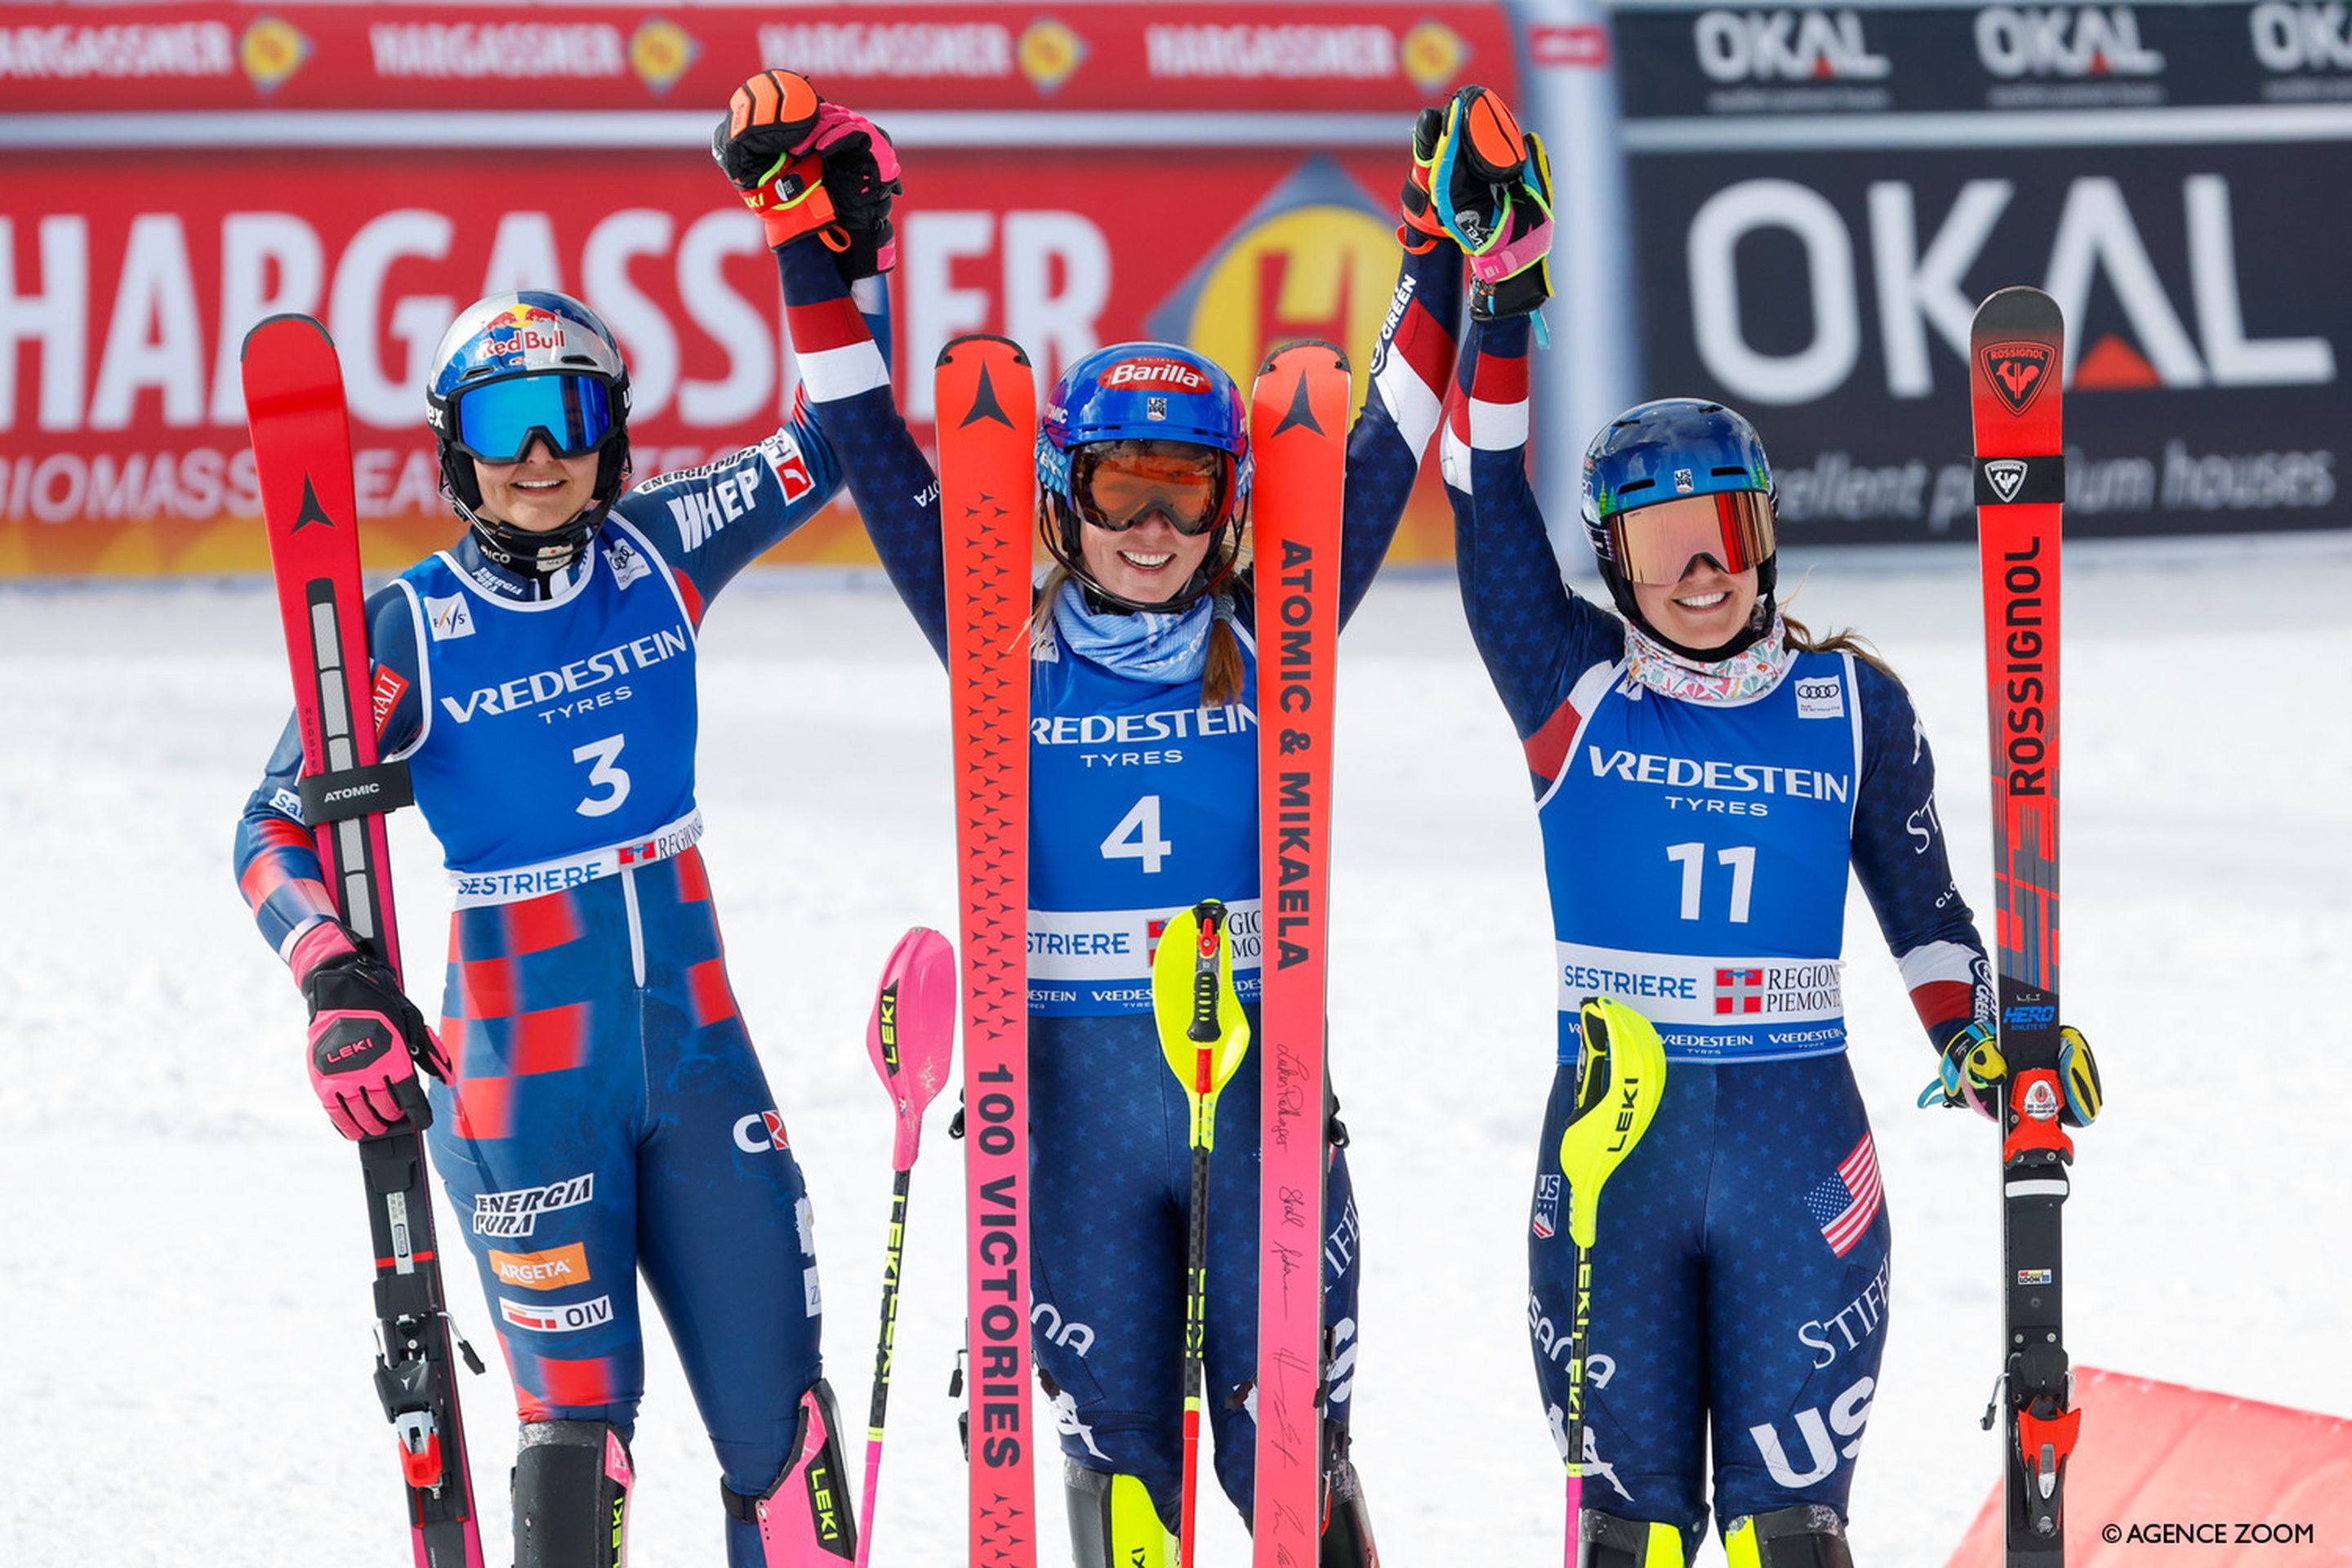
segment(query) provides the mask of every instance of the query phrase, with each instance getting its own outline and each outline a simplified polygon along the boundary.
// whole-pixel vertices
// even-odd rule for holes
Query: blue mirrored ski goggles
[[[463,390],[454,399],[453,413],[457,447],[481,461],[502,464],[521,461],[535,439],[543,439],[555,458],[579,457],[600,447],[611,434],[614,424],[609,388],[602,378],[576,374],[554,373],[508,378]]]

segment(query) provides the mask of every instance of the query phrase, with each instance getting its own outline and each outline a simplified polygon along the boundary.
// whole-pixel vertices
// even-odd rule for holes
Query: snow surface
[[[0,1213],[2,1562],[15,1566],[404,1563],[390,1437],[369,1389],[368,1277],[353,1159],[314,1105],[298,1064],[299,1000],[245,917],[226,869],[230,824],[282,721],[287,680],[267,589],[241,584],[0,591]],[[2069,1228],[2069,1339],[2081,1362],[2352,1416],[2352,1360],[2342,1353],[2347,1182],[2336,1135],[2348,1096],[2342,998],[2352,985],[2352,763],[2343,672],[2352,662],[2352,542],[2341,537],[2255,549],[2075,549],[2066,587],[2066,1009],[2102,1051],[2111,1119],[2084,1136]],[[1537,837],[1517,746],[1475,657],[1449,579],[1384,582],[1346,640],[1333,1047],[1368,1242],[1357,1450],[1385,1556],[1394,1563],[1556,1563],[1561,1475],[1535,1393],[1524,1322],[1524,1228],[1538,1121],[1551,1068],[1549,948]],[[737,984],[821,1215],[831,1375],[847,1413],[863,1410],[887,1205],[890,1118],[861,1044],[876,969],[906,925],[954,923],[943,676],[879,583],[759,575],[718,606],[704,647],[702,800]],[[1996,1478],[1995,1440],[1975,1426],[1998,1369],[1998,1194],[1990,1128],[1911,1109],[1930,1058],[1860,896],[1848,931],[1854,1064],[1874,1118],[1897,1237],[1891,1336],[1853,1500],[1853,1547],[1868,1568],[1940,1565]],[[1983,702],[1973,556],[1932,550],[1822,558],[1800,602],[1810,620],[1870,631],[1913,690],[1943,763],[1943,816],[1976,907],[1989,886]],[[964,1486],[945,1385],[961,1320],[960,1163],[938,1107],[917,1173],[877,1562],[961,1563]],[[637,1452],[633,1558],[643,1568],[720,1562],[713,1466],[674,1362],[656,1331]],[[507,1563],[510,1412],[475,1271],[452,1271],[457,1317],[494,1365],[466,1386],[488,1561]],[[438,953],[438,857],[413,818],[395,836],[410,945]],[[1043,1561],[1065,1561],[1057,1458],[1040,1458]],[[1246,1562],[1239,1524],[1208,1500],[1203,1563]]]

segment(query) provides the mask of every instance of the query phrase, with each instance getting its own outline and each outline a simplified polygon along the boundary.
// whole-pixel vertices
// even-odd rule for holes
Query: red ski
[[[242,346],[243,384],[275,579],[278,591],[303,752],[302,806],[340,914],[363,950],[400,971],[384,813],[411,801],[404,763],[378,763],[348,426],[340,364],[325,328],[308,316],[277,315],[254,327]],[[446,1308],[421,1125],[359,1142],[375,1259],[374,1304],[378,1321],[377,1393],[398,1436],[415,1563],[422,1568],[483,1568],[452,1359],[453,1334]],[[469,1347],[454,1341],[474,1372],[482,1370]]]
[[[1027,932],[1031,567],[1034,517],[1036,405],[1031,363],[1014,342],[977,334],[951,341],[937,360],[936,385],[954,747],[965,1013],[965,1108],[968,1215],[970,1562],[973,1568],[1034,1568],[1036,1559],[1030,1331]]]
[[[1998,1046],[2010,1073],[2003,1142],[2006,1559],[2011,1568],[2059,1568],[2063,1560],[2063,1479],[2080,1422],[2063,1335],[2062,1210],[2074,1149],[2060,1122],[2058,955],[2059,651],[2062,523],[2065,488],[2063,423],[2063,323],[2054,301],[2039,289],[2011,288],[1993,294],[1977,310],[1970,341],[1978,512],[1985,615],[1994,817]]]
[[[1323,1344],[1322,1263],[1328,1123],[1325,1054],[1329,816],[1345,444],[1353,396],[1346,355],[1328,342],[1307,341],[1279,348],[1260,369],[1251,400],[1260,742],[1259,776],[1262,870],[1262,1102],[1256,1473],[1253,1560],[1257,1568],[1297,1568],[1318,1562],[1323,1510],[1320,1416]]]

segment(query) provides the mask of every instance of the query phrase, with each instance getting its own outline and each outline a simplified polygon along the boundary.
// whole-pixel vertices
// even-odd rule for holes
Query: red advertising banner
[[[358,496],[377,564],[405,563],[449,534],[422,417],[422,362],[454,313],[481,293],[519,287],[562,287],[592,301],[623,340],[634,377],[632,434],[641,478],[754,441],[778,424],[793,382],[774,269],[758,225],[698,153],[434,152],[404,155],[267,151],[236,155],[57,156],[8,169],[8,216],[0,216],[0,574],[247,570],[262,563],[236,359],[247,326],[279,310],[319,314],[341,347],[355,426]],[[1396,272],[1389,191],[1400,178],[1407,121],[1393,154],[1075,153],[1034,156],[937,152],[908,156],[895,302],[902,405],[927,437],[932,358],[950,336],[1000,331],[1026,344],[1045,380],[1099,343],[1143,335],[1188,342],[1247,380],[1268,345],[1288,336],[1329,336],[1366,367]],[[863,534],[840,509],[787,542],[784,559],[867,560]],[[1417,500],[1401,551],[1425,559],[1450,554],[1450,528],[1433,484]]]
[[[418,6],[0,6],[0,574],[247,571],[264,565],[236,361],[245,330],[276,310],[318,314],[341,348],[354,419],[358,495],[375,567],[401,565],[450,535],[422,416],[423,359],[460,307],[496,289],[554,286],[587,299],[624,341],[635,390],[632,433],[640,478],[756,441],[778,424],[794,383],[773,268],[758,229],[699,148],[700,127],[758,60],[808,59],[827,91],[891,124],[893,104],[930,128],[902,142],[901,264],[892,284],[902,401],[927,437],[932,357],[953,334],[997,331],[1026,344],[1045,380],[1097,344],[1146,336],[1190,342],[1246,381],[1271,342],[1311,333],[1346,344],[1362,379],[1396,273],[1393,208],[1412,115],[1474,68],[1494,85],[1515,86],[1502,13],[1486,6],[1211,7],[1162,25],[1150,6],[1060,8],[1076,62],[1045,69],[1037,15],[986,5],[676,11],[677,68],[651,69],[645,32],[661,20],[616,8],[543,7],[479,14]],[[1370,132],[1323,151],[1290,136],[1232,136],[1249,105],[1321,110]],[[778,559],[847,563],[872,559],[845,500],[783,545]],[[525,142],[493,130],[476,146],[413,130],[463,116],[413,111],[485,101],[540,110],[486,118],[528,123]],[[1400,559],[1450,556],[1450,521],[1433,478],[1408,512]],[[1141,136],[1099,134],[1105,123],[1163,110]]]
[[[800,69],[829,94],[872,110],[1412,110],[1472,79],[1500,86],[1514,76],[1510,31],[1499,5],[1188,5],[1178,12],[1146,5],[577,7],[379,5],[236,5],[201,4],[131,6],[0,5],[0,95],[13,112],[203,110],[671,110],[722,104],[739,80],[762,64]]]

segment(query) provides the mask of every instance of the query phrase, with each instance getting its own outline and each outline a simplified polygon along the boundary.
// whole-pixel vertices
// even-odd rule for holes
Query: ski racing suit
[[[1190,1169],[1187,1098],[1161,1059],[1150,996],[1150,924],[1213,896],[1233,910],[1234,985],[1257,1029],[1259,877],[1253,606],[1245,585],[1232,608],[1248,668],[1235,703],[1203,707],[1199,678],[1168,683],[1122,674],[1042,637],[1032,686],[1030,953],[1033,1342],[1055,1405],[1064,1454],[1081,1471],[1139,1479],[1171,1530],[1181,1484],[1181,1375]],[[888,376],[821,250],[802,241],[782,250],[788,315],[815,417],[836,453],[893,585],[944,660],[946,605],[938,482],[893,402]],[[1442,247],[1406,264],[1349,450],[1340,617],[1361,601],[1389,547],[1439,416],[1462,299],[1460,256]],[[1218,1479],[1245,1520],[1254,1498],[1259,1052],[1251,1051],[1222,1095],[1211,1184],[1205,1373]],[[1334,1154],[1328,1183],[1325,1267],[1329,1422],[1349,1421],[1359,1284],[1357,1217],[1344,1155]],[[1087,933],[1128,932],[1120,955],[1088,954]],[[1160,736],[1134,746],[1101,744],[1102,734]]]
[[[821,1310],[809,1202],[781,1114],[731,992],[695,799],[696,651],[706,605],[742,568],[822,509],[841,485],[837,460],[804,414],[754,446],[628,490],[572,565],[546,582],[492,564],[469,532],[368,598],[375,719],[383,756],[404,759],[456,889],[441,1032],[456,1074],[431,1085],[430,1149],[479,1270],[524,1422],[606,1422],[627,1439],[645,1385],[637,1275],[661,1308],[731,1493],[763,1494],[783,1469],[804,1394],[819,1380]],[[332,908],[295,791],[302,752],[290,722],[236,832],[235,871],[263,935],[283,954]],[[765,1563],[757,1525],[739,1516],[727,1522],[730,1568]]]
[[[1474,325],[1440,458],[1456,515],[1459,578],[1472,633],[1524,746],[1538,804],[1555,927],[1559,1063],[1544,1124],[1530,1217],[1530,1330],[1540,1389],[1563,1459],[1574,1268],[1558,1148],[1574,1097],[1579,1004],[1589,994],[1612,995],[1656,1024],[1670,1063],[1655,1122],[1608,1183],[1592,1258],[1585,1508],[1672,1527],[1693,1552],[1706,1524],[1710,1437],[1718,1527],[1778,1510],[1825,1504],[1843,1522],[1886,1333],[1890,1231],[1871,1132],[1845,1053],[1839,976],[1848,865],[1860,879],[1931,1040],[1992,1016],[1984,948],[1949,869],[1927,741],[1900,683],[1853,653],[1787,650],[1776,684],[1739,700],[1694,700],[1644,685],[1631,668],[1625,623],[1565,589],[1528,479],[1527,321]]]

